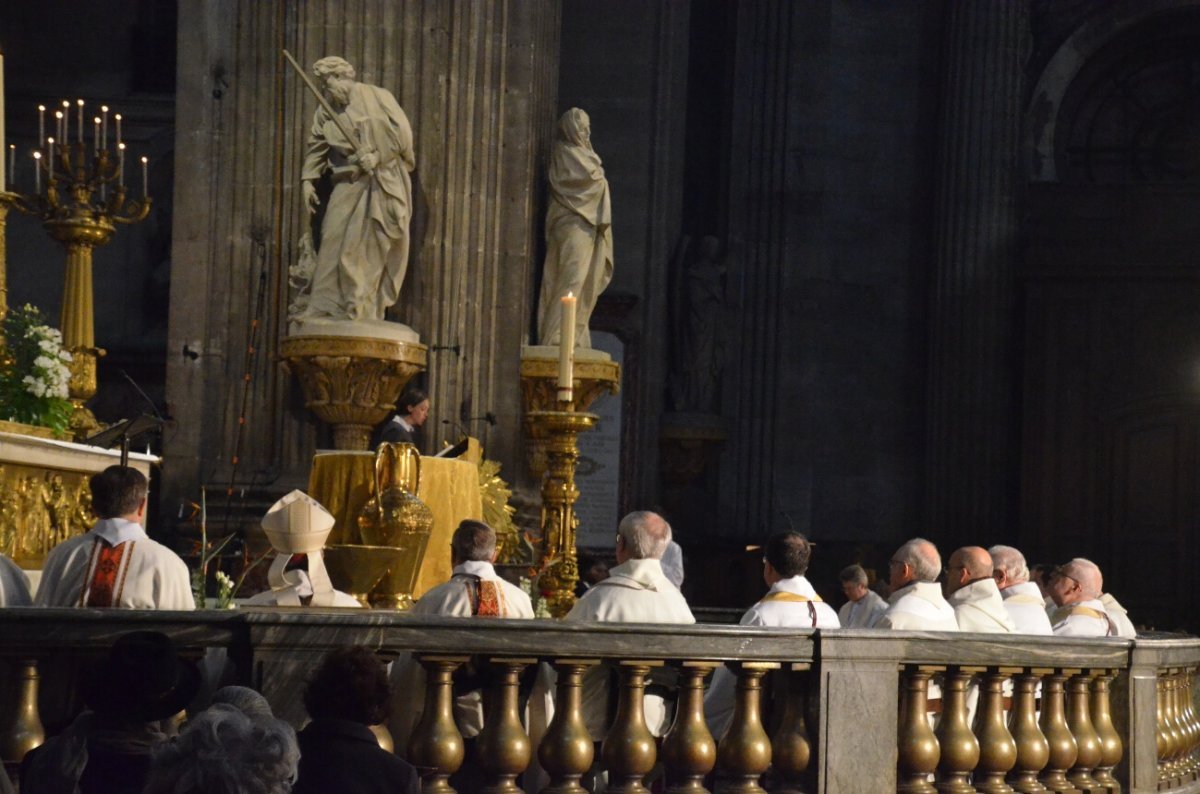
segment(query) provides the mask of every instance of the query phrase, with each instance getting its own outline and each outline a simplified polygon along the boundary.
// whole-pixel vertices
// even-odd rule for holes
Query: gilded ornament
[[[363,507],[357,520],[365,545],[392,547],[401,550],[400,559],[391,566],[374,592],[373,603],[384,608],[407,609],[413,605],[412,595],[434,522],[432,511],[416,495],[420,474],[420,456],[413,444],[384,442],[380,446],[375,457],[375,494]]]

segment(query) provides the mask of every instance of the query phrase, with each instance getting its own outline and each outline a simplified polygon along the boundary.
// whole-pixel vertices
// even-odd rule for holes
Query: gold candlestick
[[[118,164],[106,147],[90,151],[83,140],[52,147],[53,157],[38,157],[36,166],[46,177],[44,190],[31,195],[13,192],[0,194],[0,205],[37,217],[51,238],[62,244],[66,251],[66,269],[60,322],[64,348],[72,354],[69,397],[75,408],[69,424],[77,441],[95,432],[100,425],[85,404],[97,391],[96,367],[98,358],[106,352],[95,345],[92,275],[93,249],[110,241],[118,224],[138,223],[147,217],[152,203],[149,196],[128,200]],[[5,288],[0,294],[6,311],[7,297]],[[92,202],[98,192],[101,200]]]

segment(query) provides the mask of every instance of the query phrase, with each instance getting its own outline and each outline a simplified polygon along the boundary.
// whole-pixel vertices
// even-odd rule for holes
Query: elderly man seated
[[[1054,635],[1091,637],[1120,636],[1118,625],[1107,612],[1105,605],[1100,599],[1103,591],[1103,579],[1100,569],[1092,561],[1082,558],[1075,558],[1059,568],[1050,580],[1049,589],[1057,608],[1050,617]]]
[[[892,590],[887,611],[876,621],[875,628],[890,629],[938,631],[958,631],[959,627],[954,610],[942,595],[941,587],[936,581],[941,572],[941,559],[935,544],[921,538],[914,538],[898,549],[889,562],[889,573]]]
[[[843,591],[848,600],[839,610],[838,617],[842,628],[871,628],[887,609],[888,605],[886,601],[869,587],[869,580],[866,572],[861,565],[855,564],[843,569],[839,576]]]
[[[1016,626],[1017,633],[1027,634],[1050,635],[1052,631],[1042,594],[1036,583],[1030,581],[1030,572],[1024,556],[1018,549],[1005,545],[995,545],[989,549],[993,566],[993,577],[999,589],[1005,608]]]
[[[1016,626],[1005,608],[1000,592],[992,576],[993,562],[989,553],[981,547],[971,546],[958,549],[950,556],[945,586],[948,602],[953,608],[960,631],[987,633],[1011,633],[1016,631]]]

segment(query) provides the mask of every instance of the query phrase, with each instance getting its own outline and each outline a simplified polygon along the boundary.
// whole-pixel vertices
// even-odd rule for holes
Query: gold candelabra
[[[99,424],[85,403],[97,393],[97,359],[106,353],[95,345],[93,283],[93,248],[109,243],[118,225],[138,223],[147,217],[152,201],[148,194],[147,157],[141,157],[142,198],[129,198],[124,175],[125,145],[120,139],[120,114],[115,116],[117,131],[115,150],[108,146],[108,107],[102,107],[103,115],[93,118],[95,132],[90,146],[84,135],[84,101],[78,100],[78,139],[69,142],[70,106],[64,101],[65,112],[56,113],[58,138],[44,136],[44,123],[40,123],[40,148],[34,152],[34,191],[31,195],[13,191],[0,193],[0,318],[7,309],[7,294],[4,270],[3,229],[8,206],[39,219],[49,236],[63,245],[66,251],[66,265],[60,322],[64,346],[72,355],[69,397],[75,408],[70,422],[73,438],[82,439],[99,428]],[[44,120],[45,106],[39,108]]]

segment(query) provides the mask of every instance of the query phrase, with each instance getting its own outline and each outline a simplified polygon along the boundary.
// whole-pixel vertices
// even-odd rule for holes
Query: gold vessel
[[[433,526],[433,513],[416,495],[420,474],[420,456],[415,446],[409,443],[385,443],[380,445],[375,457],[375,493],[359,513],[358,524],[365,545],[390,547],[400,550],[399,559],[391,565],[372,595],[371,601],[374,606],[395,609],[409,609],[413,602],[412,594]]]
[[[391,568],[399,563],[404,549],[397,547],[347,544],[326,546],[323,553],[324,562],[334,588],[355,597],[365,608],[370,606],[369,596]]]

